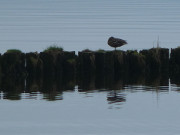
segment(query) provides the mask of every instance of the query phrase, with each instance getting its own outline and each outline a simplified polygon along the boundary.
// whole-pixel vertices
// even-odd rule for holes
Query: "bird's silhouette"
[[[115,48],[115,51],[117,47],[120,47],[128,43],[125,41],[125,40],[117,38],[111,37],[108,39],[108,45]]]

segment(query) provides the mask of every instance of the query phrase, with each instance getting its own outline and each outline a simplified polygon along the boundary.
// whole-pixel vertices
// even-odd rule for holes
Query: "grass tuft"
[[[96,51],[102,53],[106,52],[104,49],[100,49],[98,50]]]
[[[55,45],[53,45],[48,47],[42,52],[49,52],[54,51],[52,52],[57,51],[62,52],[63,50],[63,48]]]
[[[22,53],[22,51],[17,49],[9,49],[5,52],[8,53]]]
[[[82,50],[82,52],[93,52],[93,51],[89,49],[86,49]]]

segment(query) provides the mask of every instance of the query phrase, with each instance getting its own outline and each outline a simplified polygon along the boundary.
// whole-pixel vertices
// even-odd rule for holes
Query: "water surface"
[[[55,82],[48,77],[46,82],[40,81],[28,81],[16,79],[12,80],[0,79],[0,130],[2,135],[47,135],[51,134],[56,135],[149,135],[176,135],[180,133],[180,109],[179,105],[180,101],[180,87],[179,79],[175,80],[167,78],[154,78],[138,80],[130,77],[125,80],[110,81],[90,80],[82,80],[78,82],[71,80],[68,82]],[[107,44],[107,39],[111,36],[119,37],[128,41],[128,45],[120,48],[124,50],[131,49],[142,49],[156,47],[158,36],[160,41],[160,46],[168,48],[179,46],[180,28],[180,1],[176,0],[110,0],[97,1],[95,0],[88,1],[80,0],[31,0],[27,1],[21,0],[0,0],[0,53],[4,53],[8,49],[15,48],[20,49],[25,52],[36,51],[40,52],[48,46],[54,44],[63,46],[65,50],[72,51],[80,51],[87,48],[94,50],[101,49],[112,50]]]
[[[111,36],[119,37],[127,40],[129,44],[121,48],[124,50],[131,49],[138,49],[151,48],[156,46],[158,37],[159,35],[160,46],[168,48],[180,46],[179,36],[180,38],[180,24],[179,26],[180,18],[180,1],[176,0],[153,0],[149,1],[145,0],[113,0],[111,1],[107,0],[99,1],[93,0],[89,1],[79,0],[74,1],[72,0],[32,0],[28,1],[18,0],[5,0],[7,1],[0,0],[0,41],[1,53],[4,53],[7,49],[14,48],[20,49],[25,52],[34,51],[41,51],[50,45],[55,44],[63,46],[65,50],[72,51],[70,50],[80,51],[87,48],[94,50],[101,49],[112,50],[107,44],[107,39]]]
[[[0,103],[1,108],[0,111],[0,129],[2,134],[7,135],[13,134],[17,135],[26,134],[28,135],[33,134],[37,135],[42,134],[49,134],[86,135],[92,134],[95,135],[137,135],[141,134],[152,135],[175,135],[180,133],[180,121],[179,117],[180,109],[179,105],[180,99],[179,89],[180,91],[179,83],[176,84],[168,79],[157,79],[152,80],[151,82],[144,80],[137,80],[133,82],[122,82],[122,80],[117,81],[110,85],[98,85],[92,81],[86,83],[86,88],[82,81],[78,86],[74,83],[68,83],[66,87],[61,84],[51,84],[34,82],[30,85],[24,85],[24,83],[14,85],[14,87],[1,84]],[[110,87],[105,89],[104,86]],[[99,89],[95,88],[98,86]]]

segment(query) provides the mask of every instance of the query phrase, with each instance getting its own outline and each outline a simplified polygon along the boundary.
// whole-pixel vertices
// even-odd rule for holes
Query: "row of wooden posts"
[[[145,74],[145,75],[168,74],[168,76],[178,76],[180,73],[180,48],[176,48],[170,50],[166,48],[153,48],[151,49],[138,51],[134,50],[122,51],[86,51],[78,52],[77,56],[73,50],[73,52],[61,51],[53,51],[36,53],[36,52],[25,53],[15,52],[4,53],[4,54],[0,56],[0,77],[28,77],[33,78],[50,77],[54,78],[71,77],[87,77],[92,75],[103,76],[117,76]]]

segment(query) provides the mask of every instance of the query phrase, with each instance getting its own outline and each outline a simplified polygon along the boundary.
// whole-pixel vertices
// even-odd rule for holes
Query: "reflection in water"
[[[161,90],[162,88],[158,86],[168,86],[169,84],[169,77],[166,75],[162,75],[158,74],[153,76],[137,75],[130,75],[120,76],[122,75],[116,76],[109,76],[105,75],[99,76],[94,76],[92,75],[87,77],[85,76],[79,80],[78,81],[79,91],[85,91],[99,89],[116,90],[120,90],[129,85],[145,86],[144,89],[148,88],[149,87],[156,87],[158,91],[159,89]]]
[[[9,77],[6,77],[2,78],[2,79],[0,88],[2,92],[3,90],[3,94],[0,96],[4,99],[16,100],[20,100],[21,98],[21,93],[25,92],[24,91],[25,87],[24,79],[20,78],[15,78],[13,79]]]
[[[11,92],[6,92],[2,94],[2,98],[5,99],[16,100],[20,100],[21,98],[20,94],[21,95],[19,92],[13,92],[15,91]]]
[[[149,86],[135,85],[127,85],[123,88],[127,90],[125,91],[135,92],[142,91],[146,91],[161,92],[168,92],[169,90],[169,86]]]
[[[107,96],[107,100],[109,104],[118,103],[125,102],[126,101],[125,96],[126,95],[121,93],[121,92],[116,91],[112,91],[110,92],[109,92]]]
[[[48,78],[39,79],[35,78],[34,79],[30,78],[10,78],[6,77],[1,79],[0,86],[1,91],[0,95],[1,99],[17,100],[26,99],[32,99],[39,100],[39,99],[51,101],[59,100],[63,100],[63,92],[68,91],[74,92],[76,90],[81,93],[81,92],[86,93],[90,92],[92,93],[107,92],[107,102],[110,104],[121,104],[126,102],[126,98],[127,92],[133,93],[140,91],[146,91],[146,92],[150,91],[158,93],[165,92],[169,92],[169,90],[173,90],[180,91],[178,84],[177,85],[173,84],[169,86],[169,78],[166,76],[157,75],[152,77],[146,76],[121,76],[117,77],[101,75],[103,76],[98,76],[90,75],[89,77],[83,76],[77,79],[65,78],[58,79]],[[74,88],[78,85],[77,89]]]
[[[171,84],[170,89],[171,91],[175,91],[180,92],[180,85],[175,84]]]
[[[170,84],[171,82],[170,90],[180,92],[180,78],[179,74],[175,74],[177,75],[171,76]]]

